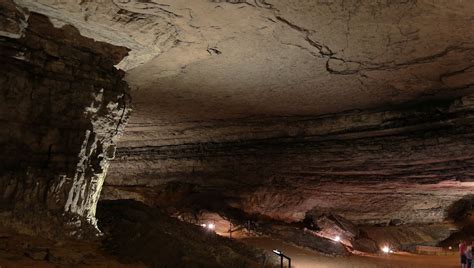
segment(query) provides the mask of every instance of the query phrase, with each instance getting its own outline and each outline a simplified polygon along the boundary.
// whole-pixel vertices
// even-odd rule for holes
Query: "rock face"
[[[299,228],[284,225],[280,225],[276,223],[271,225],[271,227],[267,229],[264,227],[259,230],[264,234],[274,238],[280,239],[284,241],[287,241],[301,247],[308,248],[319,252],[323,254],[337,256],[346,256],[350,254],[346,249],[341,243],[333,241],[329,239],[317,236],[310,231],[303,231]]]
[[[427,225],[422,225],[387,226],[381,227],[366,227],[362,229],[373,239],[376,240],[379,246],[390,245],[394,250],[415,251],[417,246],[421,245],[434,246],[438,245],[439,242],[444,240],[451,235],[456,228],[445,224],[433,224]],[[455,245],[460,241],[459,240],[453,244]]]
[[[190,133],[212,133],[212,140],[198,141],[182,144],[119,148],[107,181],[106,197],[113,198],[130,196],[153,203],[163,199],[163,192],[169,182],[185,183],[182,189],[195,185],[183,198],[191,198],[201,192],[220,193],[208,198],[217,203],[225,202],[250,214],[259,214],[290,222],[303,220],[305,216],[326,212],[338,214],[358,224],[395,224],[440,222],[449,217],[450,206],[456,201],[474,190],[472,166],[473,162],[473,140],[474,100],[472,95],[450,101],[425,103],[389,111],[355,112],[312,118],[290,118],[261,121],[255,120],[239,121],[245,128],[245,133],[233,136],[227,135],[234,122],[227,122],[228,126],[209,126],[191,129]]]
[[[178,42],[177,36],[179,29],[169,21],[174,19],[176,15],[168,11],[165,6],[148,1],[119,1],[115,0],[95,1],[70,1],[42,0],[38,1],[22,0],[15,1],[22,6],[53,18],[55,25],[70,24],[75,26],[83,35],[96,40],[121,46],[131,49],[130,54],[117,64],[121,69],[130,69],[150,60]]]
[[[49,236],[77,234],[77,225],[95,226],[95,210],[110,160],[114,157],[116,139],[122,132],[128,116],[130,99],[126,83],[122,81],[123,73],[113,66],[128,54],[128,49],[98,42],[80,35],[77,29],[68,25],[56,29],[46,16],[35,13],[29,13],[9,0],[0,3],[0,46],[1,68],[0,120],[2,124],[0,131],[0,200],[2,215],[2,224],[9,224],[23,231]],[[65,233],[61,227],[70,228],[72,233]]]

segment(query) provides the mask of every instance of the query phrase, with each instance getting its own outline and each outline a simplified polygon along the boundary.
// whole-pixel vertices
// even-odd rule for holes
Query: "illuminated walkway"
[[[292,258],[292,268],[340,268],[344,267],[357,268],[388,267],[393,268],[427,267],[452,268],[458,267],[458,259],[456,255],[446,256],[437,256],[419,255],[402,253],[387,255],[370,255],[362,256],[340,257],[333,258],[320,255],[312,251],[296,247],[285,243],[279,240],[268,238],[246,238],[241,241],[267,250],[271,252],[271,250],[277,248],[283,251],[284,253]]]

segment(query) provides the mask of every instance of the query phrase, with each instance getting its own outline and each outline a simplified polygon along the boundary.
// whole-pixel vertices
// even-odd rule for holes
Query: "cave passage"
[[[285,266],[300,267],[454,267],[471,254],[474,231],[474,30],[472,23],[473,1],[434,2],[427,0],[390,1],[206,0],[139,0],[115,1],[1,0],[0,13],[0,267],[278,267]]]

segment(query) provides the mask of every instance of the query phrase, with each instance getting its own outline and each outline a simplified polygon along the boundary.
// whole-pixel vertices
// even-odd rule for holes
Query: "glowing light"
[[[449,246],[449,250],[452,250],[452,246]]]
[[[276,249],[274,249],[273,252],[278,255],[281,255],[282,253],[280,250]]]
[[[386,253],[390,253],[391,250],[390,249],[388,246],[384,246],[382,249],[382,252]]]
[[[207,228],[213,230],[215,228],[215,224],[211,223],[210,222],[207,226]]]
[[[340,236],[336,236],[334,239],[334,241],[339,242],[341,240]]]
[[[205,224],[201,224],[202,227],[205,228],[208,226]]]

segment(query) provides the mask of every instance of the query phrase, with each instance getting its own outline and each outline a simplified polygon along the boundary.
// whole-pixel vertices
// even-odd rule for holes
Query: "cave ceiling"
[[[473,2],[465,1],[336,1],[329,0],[307,1],[248,0],[210,1],[203,0],[183,1],[141,1],[133,0],[87,1],[42,0],[32,1],[18,0],[24,5],[76,26],[86,35],[130,48],[132,53],[119,66],[127,71],[127,80],[132,87],[135,110],[132,122],[161,123],[252,117],[315,115],[396,104],[440,94],[458,94],[474,83]]]

